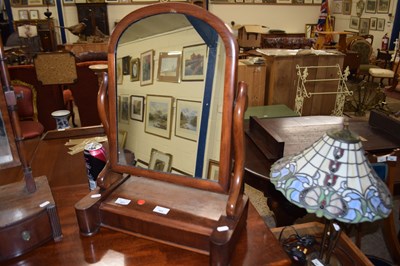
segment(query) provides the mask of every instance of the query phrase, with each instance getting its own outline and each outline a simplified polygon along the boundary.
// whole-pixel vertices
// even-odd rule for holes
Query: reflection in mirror
[[[2,114],[0,109],[0,164],[4,164],[9,163],[13,160],[13,157],[11,152],[10,145],[4,123]]]
[[[224,47],[218,35],[208,24],[193,17],[177,14],[158,14],[133,23],[122,35],[117,45],[116,62],[117,113],[118,130],[126,132],[125,152],[120,148],[118,163],[122,165],[133,163],[138,167],[218,181],[218,177],[214,173],[218,166],[220,147],[224,80],[225,54]],[[133,153],[135,160],[128,162],[125,156],[126,152]],[[218,79],[214,79],[215,73],[219,73]]]
[[[15,140],[11,126],[10,118],[9,118],[4,97],[3,91],[1,89],[0,100],[0,169],[3,169],[20,165],[20,158],[19,158],[16,145]]]

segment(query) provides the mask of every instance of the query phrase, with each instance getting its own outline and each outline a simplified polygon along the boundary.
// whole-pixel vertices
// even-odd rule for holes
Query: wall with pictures
[[[262,4],[236,1],[235,3],[209,3],[209,11],[216,15],[229,25],[233,21],[237,24],[254,24],[263,25],[271,29],[279,29],[284,30],[288,33],[300,33],[305,32],[305,24],[313,24],[317,23],[320,12],[320,6],[314,2],[309,4]],[[366,25],[366,18],[373,27],[369,29],[369,33],[375,35],[375,40],[373,45],[375,50],[380,47],[380,43],[382,38],[385,33],[391,34],[395,14],[398,0],[363,0],[364,4],[364,10],[361,15],[363,23],[359,25]],[[350,27],[350,22],[356,17],[357,3],[360,1],[354,0],[329,0],[331,15],[335,17],[335,30],[339,31],[348,30],[357,31],[354,27]],[[116,4],[108,3],[108,15],[110,32],[114,27],[116,22],[129,13],[143,6],[142,4]],[[69,1],[68,4],[61,5],[64,15],[64,21],[66,26],[74,25],[78,23],[77,11],[73,1]],[[44,18],[44,12],[46,8],[42,6],[26,6],[22,7],[13,7],[13,13],[14,19],[18,19],[18,11],[22,9],[25,10],[39,10],[39,18]],[[73,43],[79,39],[67,31],[67,43]],[[383,8],[383,10],[374,12],[372,6],[386,6],[381,3],[389,3],[388,8]],[[54,18],[58,18],[57,10],[55,6],[48,7],[52,13]],[[384,26],[375,29],[375,20],[377,25]]]
[[[150,162],[152,149],[171,154],[173,172],[183,172],[193,176],[195,168],[198,142],[197,136],[189,135],[187,131],[178,129],[177,123],[180,119],[178,115],[183,108],[201,108],[204,92],[204,81],[199,77],[195,77],[193,81],[189,76],[182,76],[182,71],[178,74],[180,81],[174,80],[159,75],[159,68],[161,60],[169,60],[167,52],[174,56],[182,52],[197,48],[194,44],[200,44],[205,43],[193,29],[186,29],[173,32],[169,34],[148,38],[139,42],[132,42],[121,45],[118,49],[117,57],[121,59],[129,56],[132,63],[137,60],[143,63],[144,56],[150,54],[154,55],[152,72],[153,76],[152,81],[145,81],[140,78],[133,78],[131,73],[124,74],[118,82],[118,94],[122,106],[122,100],[128,101],[130,116],[123,118],[119,117],[119,130],[127,131],[126,148],[134,152],[137,159],[146,163]],[[148,105],[150,101],[155,102],[159,101],[172,102],[172,112],[170,116],[168,133],[161,133],[148,126],[147,114],[150,110]],[[206,140],[216,144],[210,146],[206,152],[206,160],[204,164],[203,177],[207,172],[209,158],[219,160],[219,147],[220,129],[210,130]],[[133,99],[143,100],[144,110],[142,119],[132,115]],[[210,124],[218,120],[220,125],[220,113],[212,117]],[[218,104],[211,104],[214,110],[218,109]],[[221,95],[216,95],[215,100],[219,100]],[[172,100],[163,96],[173,96]],[[143,73],[143,67],[139,72]]]

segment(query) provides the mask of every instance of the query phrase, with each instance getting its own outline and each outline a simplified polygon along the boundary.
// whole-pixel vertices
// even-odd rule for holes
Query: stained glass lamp
[[[290,202],[305,209],[310,213],[314,213],[318,217],[324,217],[330,221],[326,225],[320,253],[321,260],[324,250],[326,238],[334,221],[353,224],[365,222],[371,222],[388,217],[392,208],[392,198],[387,187],[374,171],[366,156],[359,137],[348,129],[348,124],[341,129],[330,130],[308,148],[294,155],[282,158],[272,165],[270,177],[277,190],[281,191]],[[335,244],[330,243],[324,262],[329,263],[329,257]],[[339,236],[340,230],[337,224],[333,224],[334,233]]]

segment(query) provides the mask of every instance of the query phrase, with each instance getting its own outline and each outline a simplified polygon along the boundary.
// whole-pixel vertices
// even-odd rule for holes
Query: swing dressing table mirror
[[[229,259],[241,232],[246,225],[248,198],[243,192],[244,150],[243,119],[246,99],[246,84],[240,83],[236,91],[237,45],[236,40],[226,25],[219,19],[205,10],[194,5],[178,3],[164,3],[147,6],[132,12],[119,22],[110,38],[108,54],[108,73],[104,73],[99,93],[98,103],[99,113],[109,141],[109,160],[97,180],[98,187],[75,205],[81,235],[89,236],[98,232],[101,226],[158,241],[201,253],[210,255],[210,265],[224,265],[229,263]],[[135,161],[127,159],[126,150],[134,155]]]

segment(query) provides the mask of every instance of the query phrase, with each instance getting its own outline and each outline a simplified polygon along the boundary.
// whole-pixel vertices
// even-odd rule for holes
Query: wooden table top
[[[365,255],[353,242],[344,232],[342,232],[333,254],[335,255],[331,260],[332,265],[338,265],[333,262],[335,262],[335,257],[339,260],[340,264],[339,265],[360,265],[371,266],[373,265],[369,259]],[[309,235],[316,237],[317,242],[320,244],[323,233],[324,225],[318,222],[311,222],[307,223],[293,225],[293,228],[276,227],[271,230],[274,234],[278,240],[280,235],[282,240],[288,237],[296,231],[300,236]]]
[[[208,256],[181,249],[164,244],[103,228],[95,235],[91,237],[84,237],[80,236],[74,208],[75,204],[89,192],[83,154],[82,152],[72,155],[67,154],[68,148],[64,145],[70,138],[63,133],[56,133],[39,142],[31,164],[35,176],[46,175],[49,181],[60,219],[63,238],[60,242],[49,242],[27,254],[11,260],[3,265],[86,265],[98,263],[105,265],[206,265],[210,261]],[[270,230],[259,215],[252,204],[250,204],[247,222],[247,226],[241,236],[232,259],[232,265],[290,265],[291,262]],[[57,135],[64,136],[57,139]],[[78,134],[73,138],[79,138]],[[0,171],[2,177],[4,172]]]

